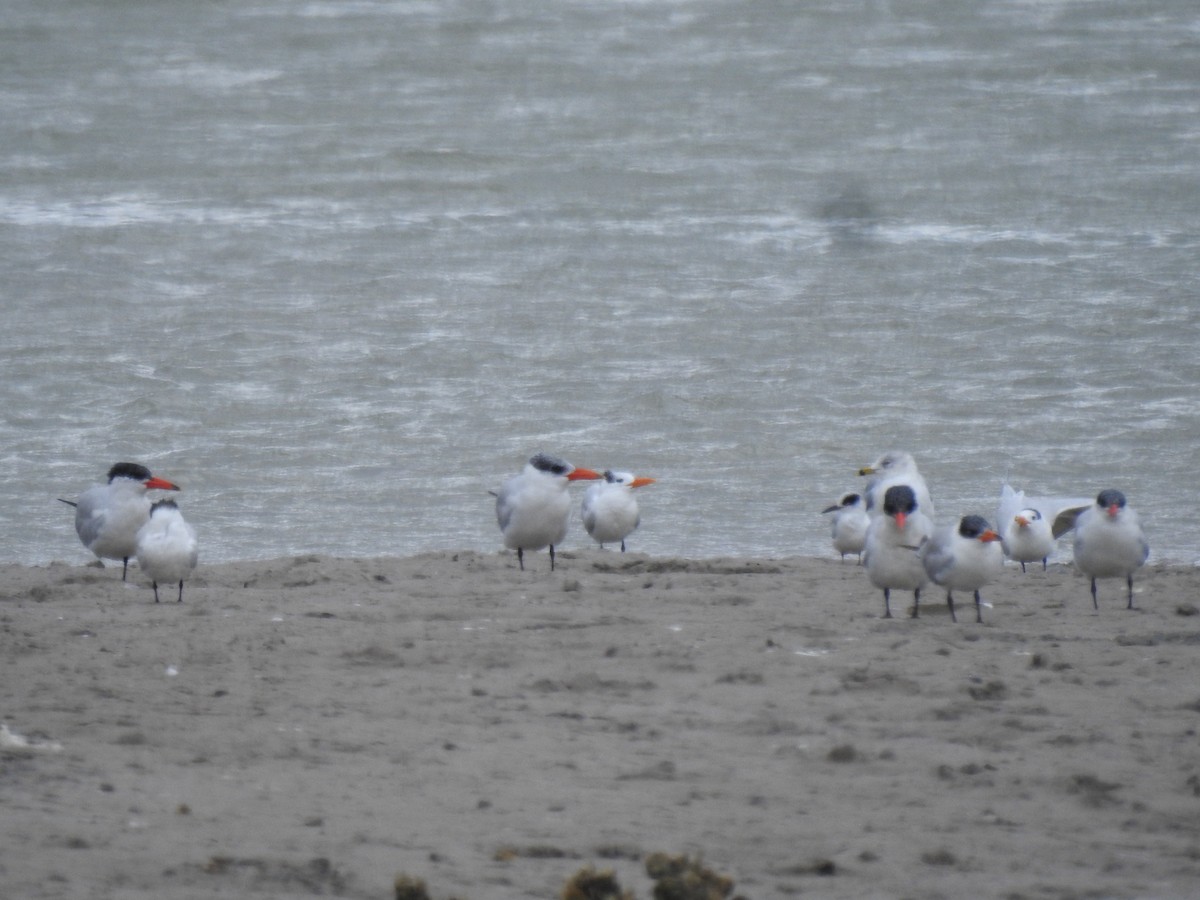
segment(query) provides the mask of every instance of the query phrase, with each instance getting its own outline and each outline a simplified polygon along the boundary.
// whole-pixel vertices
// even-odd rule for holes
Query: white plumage
[[[922,561],[918,558],[917,549],[932,531],[932,523],[919,509],[913,489],[907,485],[892,485],[884,495],[880,515],[872,520],[867,532],[864,554],[864,562],[870,582],[883,591],[885,603],[885,618],[891,618],[890,593],[892,589],[914,591],[914,615],[919,607],[920,589],[928,580]]]
[[[849,553],[854,553],[859,557],[860,563],[865,544],[867,530],[871,520],[866,512],[861,496],[856,493],[847,493],[841,497],[838,503],[823,510],[823,514],[833,513],[831,535],[834,549],[840,553],[842,558]]]
[[[952,620],[956,621],[953,594],[955,590],[973,592],[978,622],[982,623],[982,602],[979,591],[981,587],[999,576],[1003,567],[1004,553],[999,543],[1000,537],[981,516],[974,515],[963,516],[958,523],[939,527],[922,546],[918,554],[931,581],[947,589],[947,603]]]
[[[1136,512],[1128,505],[1122,492],[1111,488],[1100,492],[1095,503],[1080,514],[1075,522],[1074,551],[1075,566],[1085,575],[1090,577],[1094,608],[1098,609],[1096,579],[1101,578],[1125,577],[1128,589],[1127,609],[1133,609],[1133,573],[1144,564],[1149,554],[1149,547]]]
[[[496,494],[496,515],[507,549],[516,549],[520,568],[524,569],[523,560],[524,552],[549,547],[552,572],[555,564],[555,546],[561,543],[566,535],[571,504],[567,489],[570,481],[584,479],[600,479],[600,475],[593,470],[578,468],[557,457],[539,453],[530,459],[521,473],[507,479]]]
[[[873,518],[881,514],[884,499],[889,488],[896,485],[907,485],[913,490],[918,508],[932,523],[936,516],[927,485],[910,453],[899,451],[888,451],[872,464],[859,470],[859,476],[871,476],[864,491],[866,512]]]
[[[588,534],[600,545],[619,541],[621,552],[626,551],[625,540],[640,524],[640,508],[634,492],[636,488],[655,483],[655,478],[639,477],[629,472],[606,470],[603,474],[604,480],[588,487],[581,504],[581,517]]]
[[[120,559],[123,563],[123,581],[126,577],[129,558],[136,556],[138,531],[150,517],[151,502],[147,496],[149,490],[181,490],[175,484],[153,476],[146,467],[136,463],[122,462],[111,466],[105,484],[92,486],[74,502],[65,500],[60,501],[75,507],[75,528],[81,542],[100,559]]]
[[[178,583],[178,601],[182,602],[183,584],[195,568],[198,560],[198,541],[196,531],[184,518],[174,501],[164,500],[152,505],[148,521],[140,529],[137,536],[137,559],[144,573],[152,579],[155,601],[159,602],[158,583]]]

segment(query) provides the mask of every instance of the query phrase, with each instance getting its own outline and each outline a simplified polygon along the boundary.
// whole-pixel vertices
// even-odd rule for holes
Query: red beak
[[[1107,512],[1110,518],[1115,518],[1120,511],[1120,505],[1114,504],[1107,507]]]
[[[170,490],[177,491],[182,490],[178,486],[161,478],[156,477],[152,477],[144,482],[144,486],[148,489]]]
[[[646,477],[636,477],[630,484],[631,489],[649,485],[655,483],[657,479]]]
[[[901,511],[896,513],[894,517],[898,528],[903,531],[907,517],[906,513]]]
[[[584,468],[577,468],[567,475],[568,481],[581,480],[597,480],[603,477],[603,476],[592,470]]]
[[[979,540],[986,543],[1001,540],[1000,535],[991,530],[986,530],[980,535]]]

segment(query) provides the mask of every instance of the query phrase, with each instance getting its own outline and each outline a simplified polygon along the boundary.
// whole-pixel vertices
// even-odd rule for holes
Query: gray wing
[[[1070,531],[1075,527],[1079,515],[1092,506],[1091,501],[1076,500],[1074,501],[1052,500],[1048,503],[1059,505],[1050,505],[1039,509],[1049,509],[1051,513],[1050,518],[1053,537],[1056,539]]]
[[[95,494],[96,488],[92,488],[81,495],[75,506],[75,529],[82,543],[89,548],[98,539],[107,519],[107,514],[103,504],[98,502]]]
[[[949,549],[953,536],[954,526],[944,526],[937,529],[932,536],[922,543],[918,551],[918,555],[921,559],[927,574],[936,583],[940,583],[953,568],[954,559]]]
[[[507,530],[514,511],[513,496],[514,491],[507,481],[496,494],[496,510],[497,520],[501,531]]]

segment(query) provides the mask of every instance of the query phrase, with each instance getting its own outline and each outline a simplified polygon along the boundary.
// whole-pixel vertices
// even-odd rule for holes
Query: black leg
[[[977,589],[974,593],[974,597],[977,615],[977,623],[982,624],[983,622],[981,607],[981,599],[979,591]]]
[[[123,557],[123,569],[122,580],[125,581],[126,579],[128,563],[128,557]]]
[[[1026,571],[1025,563],[1026,562],[1022,561],[1020,563],[1023,575]]]
[[[624,539],[622,539],[621,542],[621,551],[622,553],[626,552],[626,547]]]
[[[885,587],[883,590],[885,605],[885,611],[884,618],[892,618],[892,614],[890,608],[890,589]]]
[[[517,553],[520,570],[522,571],[524,570],[523,559],[523,549],[518,546]]]
[[[1127,576],[1128,594],[1128,598],[1127,609],[1131,610],[1134,609],[1133,596],[1133,585],[1132,574]]]
[[[179,585],[178,603],[182,603],[183,585],[183,580],[180,580]]]
[[[551,565],[551,571],[553,572],[555,568],[555,550],[552,544],[549,547],[549,553]]]
[[[1096,579],[1093,577],[1091,581],[1091,593],[1093,600],[1094,608],[1098,611],[1097,591],[1096,584]]]
[[[954,603],[951,591],[947,591],[947,603],[952,621],[953,622],[957,621],[955,612]]]
[[[1043,557],[1043,572],[1047,571],[1047,557]]]
[[[154,592],[155,602],[159,604],[159,597],[157,587],[157,581],[152,581],[153,588]]]
[[[914,604],[912,618],[919,618],[920,587],[914,590]]]

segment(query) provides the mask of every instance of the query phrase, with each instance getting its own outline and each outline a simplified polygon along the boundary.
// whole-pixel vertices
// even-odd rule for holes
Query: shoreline
[[[0,657],[5,663],[0,721],[27,745],[0,744],[0,873],[14,896],[186,899],[196,895],[390,897],[397,874],[423,879],[432,898],[557,898],[568,878],[585,866],[612,870],[622,887],[645,899],[653,889],[643,864],[652,853],[687,854],[734,881],[745,897],[1054,896],[1190,897],[1200,879],[1200,689],[1194,684],[1200,569],[1150,564],[1135,578],[1136,610],[1126,611],[1121,579],[1100,582],[1100,611],[1093,611],[1087,580],[1062,564],[1024,574],[1011,564],[985,594],[984,626],[964,614],[954,624],[932,590],[917,619],[882,620],[882,598],[853,559],[658,558],[600,550],[564,550],[553,575],[546,554],[533,554],[520,573],[514,554],[438,551],[407,557],[337,558],[311,554],[199,566],[180,603],[156,603],[141,572],[60,563],[0,566]]]

